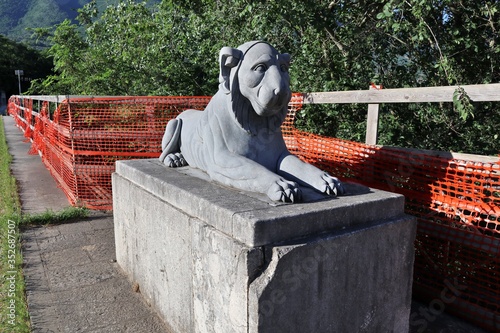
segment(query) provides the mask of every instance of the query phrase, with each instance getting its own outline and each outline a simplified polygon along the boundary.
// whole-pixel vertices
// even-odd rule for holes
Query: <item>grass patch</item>
[[[55,212],[51,210],[48,210],[45,212],[37,214],[23,214],[21,218],[21,223],[24,227],[24,225],[40,225],[55,224],[66,223],[78,220],[82,218],[88,217],[89,212],[87,208],[73,207],[69,207],[59,211]]]
[[[5,138],[3,119],[4,118],[0,117],[0,332],[30,332],[30,324],[25,295],[25,286],[22,265],[23,261],[21,251],[19,227],[20,217],[20,204],[17,192],[16,181],[12,176],[10,170],[11,157],[9,153]]]

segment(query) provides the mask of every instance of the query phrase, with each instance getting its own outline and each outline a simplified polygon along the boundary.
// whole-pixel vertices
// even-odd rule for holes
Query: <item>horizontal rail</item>
[[[470,99],[474,102],[496,102],[500,101],[500,83],[493,84],[468,85],[458,86],[424,87],[414,88],[380,89],[376,86],[371,86],[369,90],[344,91],[328,92],[316,92],[303,94],[303,104],[351,104],[355,103],[368,104],[367,129],[366,127],[365,143],[371,145],[377,145],[379,103],[415,103],[438,102],[453,102],[453,97],[458,88],[462,88]]]
[[[477,102],[500,101],[500,83],[494,83],[492,84],[466,85],[431,87],[409,88],[358,90],[344,91],[304,93],[304,104],[341,104],[362,103],[369,104],[392,103],[409,103],[432,102],[453,102],[453,95],[458,88],[463,88],[471,100]],[[16,97],[20,97],[26,99],[39,100],[59,103],[65,100],[75,98],[121,98],[129,96],[93,96],[71,95],[20,95]]]
[[[379,103],[415,103],[438,102],[453,102],[453,97],[458,88],[462,88],[470,99],[474,102],[496,102],[500,101],[500,83],[494,83],[492,84],[464,85],[433,87],[405,88],[389,89],[381,89],[377,86],[371,86],[369,90],[338,91],[332,92],[315,92],[302,94],[303,98],[303,104],[345,104],[360,103],[368,104],[368,114],[365,143],[371,145],[377,145]],[[42,101],[46,101],[60,103],[64,101],[68,102],[72,99],[85,99],[89,100],[107,98],[111,100],[126,100],[138,98],[135,96],[91,96],[69,95],[47,96],[43,95],[23,96],[15,96],[15,97]],[[140,98],[153,99],[158,97],[154,96],[144,96]]]
[[[491,156],[472,154],[462,153],[443,151],[438,151],[422,149],[412,148],[397,147],[393,146],[380,145],[378,146],[387,150],[393,150],[396,152],[406,152],[409,154],[419,154],[441,158],[459,160],[481,162],[479,163],[498,164],[499,160],[499,156]],[[500,174],[500,168],[496,173]]]
[[[410,88],[358,90],[350,91],[322,92],[305,93],[303,104],[340,104],[363,103],[369,104],[392,103],[409,103],[432,102],[452,102],[455,91],[459,88],[463,88],[471,100],[475,102],[500,101],[500,83],[492,84],[432,87]]]
[[[72,98],[77,98],[88,97],[90,96],[70,95],[17,95],[13,97],[18,97],[18,98],[35,100],[42,101],[46,101],[50,102],[61,103],[65,100]]]

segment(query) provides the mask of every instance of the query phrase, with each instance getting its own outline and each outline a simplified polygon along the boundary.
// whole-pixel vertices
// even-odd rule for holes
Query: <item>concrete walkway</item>
[[[32,332],[43,333],[74,332],[94,332],[167,333],[171,332],[147,304],[139,292],[135,292],[133,286],[115,262],[113,215],[108,212],[93,212],[89,218],[68,224],[29,228],[23,231],[22,235],[28,305],[32,323]],[[48,209],[56,211],[70,205],[37,155],[29,155],[30,144],[25,142],[20,130],[16,128],[12,117],[3,117],[9,150],[13,158],[12,168],[19,185],[23,211],[30,213],[43,212]],[[411,328],[411,333],[485,333],[485,332],[455,317],[442,313],[432,317],[432,320],[422,321],[422,316],[417,315]],[[412,302],[412,314],[425,312],[429,305]]]
[[[31,143],[26,142],[23,132],[15,126],[14,118],[4,116],[3,119],[6,138],[12,159],[11,167],[13,176],[17,179],[19,186],[19,193],[23,212],[29,214],[44,212],[48,209],[56,211],[60,210],[69,206],[69,202],[61,189],[58,188],[54,179],[48,170],[43,164],[39,155],[32,155],[28,154],[31,147]]]
[[[113,214],[104,212],[92,212],[90,218],[66,224],[29,228],[22,231],[22,243],[28,304],[32,325],[32,332],[42,333],[75,332],[100,332],[161,333],[170,332],[154,311],[148,306],[140,293],[133,290],[133,286],[116,263],[115,256],[113,225]],[[18,182],[23,212],[32,214],[49,210],[57,211],[70,205],[67,199],[37,155],[28,155],[31,144],[24,142],[24,138],[11,117],[3,117],[9,152],[13,156],[12,171]]]

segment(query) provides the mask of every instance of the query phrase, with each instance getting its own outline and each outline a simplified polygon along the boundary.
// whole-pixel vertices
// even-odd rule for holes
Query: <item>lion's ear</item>
[[[219,89],[226,93],[226,94],[230,92],[230,72],[233,67],[237,66],[242,56],[242,52],[237,49],[229,47],[223,47],[220,52],[219,59],[220,67],[219,84],[220,82]]]
[[[291,58],[290,54],[286,53],[281,54],[280,57],[288,64],[286,65],[290,65],[291,59]]]

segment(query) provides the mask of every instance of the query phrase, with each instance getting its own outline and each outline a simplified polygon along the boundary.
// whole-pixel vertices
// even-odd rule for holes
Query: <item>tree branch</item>
[[[328,27],[324,27],[325,30],[334,43],[340,51],[344,57],[347,57],[348,54],[347,51],[345,51],[344,47],[335,37],[333,33]]]
[[[422,21],[426,26],[430,32],[434,40],[436,46],[438,50],[441,62],[444,63],[445,59],[443,55],[437,39],[431,28],[427,23],[426,21],[422,19]],[[446,68],[446,66],[442,66],[443,69],[448,80],[450,77]]]

